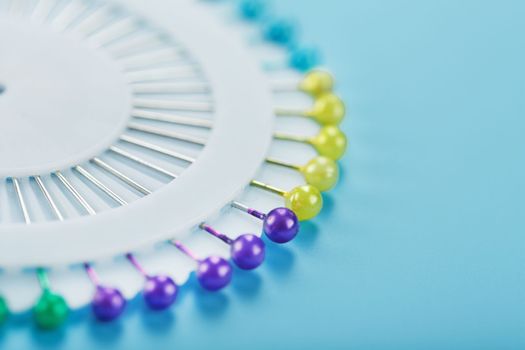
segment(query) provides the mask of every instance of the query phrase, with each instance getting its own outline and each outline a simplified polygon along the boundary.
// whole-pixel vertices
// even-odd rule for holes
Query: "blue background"
[[[302,39],[320,45],[327,64],[338,79],[338,92],[346,98],[350,113],[343,127],[351,138],[351,150],[343,160],[344,178],[340,186],[326,197],[327,211],[307,226],[295,244],[269,250],[268,264],[253,274],[237,273],[233,287],[219,295],[204,294],[191,282],[174,308],[165,314],[153,314],[143,310],[140,302],[134,302],[125,317],[117,324],[101,326],[77,313],[61,333],[38,333],[23,320],[12,322],[0,332],[1,349],[26,349],[32,346],[69,349],[106,348],[124,349],[243,348],[256,349],[280,348],[317,349],[322,348],[391,349],[525,349],[525,224],[524,145],[525,117],[525,1],[395,0],[346,1],[342,0],[275,0],[276,12],[293,16],[302,27]]]

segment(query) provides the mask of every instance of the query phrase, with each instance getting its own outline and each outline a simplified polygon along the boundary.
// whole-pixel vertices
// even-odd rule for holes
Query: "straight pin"
[[[329,72],[322,70],[314,69],[316,70],[309,71],[300,81],[288,82],[274,82],[272,91],[280,93],[280,92],[284,92],[301,91],[315,97],[317,97],[323,94],[332,92],[334,87],[334,78]]]
[[[56,217],[59,221],[64,221],[64,217],[60,210],[58,208],[54,201],[54,200],[47,189],[40,176],[34,176],[34,178],[38,185],[45,198],[46,198],[49,205]]]
[[[59,14],[56,15],[51,21],[52,25],[59,30],[64,30],[73,23],[73,21],[81,15],[87,8],[86,2],[73,0],[66,4]]]
[[[157,172],[174,179],[178,176],[177,175],[150,162],[146,160],[120,148],[115,146],[112,146],[108,149],[112,152],[137,163]]]
[[[113,57],[117,59],[135,55],[138,54],[142,54],[146,50],[150,50],[153,48],[161,47],[165,44],[158,35],[147,32],[140,32],[130,37],[126,37],[121,39],[117,41],[112,41],[106,44],[106,49],[111,53]]]
[[[60,171],[56,171],[54,174],[64,186],[77,201],[84,209],[89,215],[96,215],[96,212],[86,200],[73,185]]]
[[[109,173],[144,195],[148,195],[153,192],[121,172],[100,159],[96,157],[91,160],[92,164],[93,163]]]
[[[139,43],[142,45],[149,43],[156,43],[161,46],[150,48],[146,51],[138,50],[116,58],[121,62],[130,64],[134,61],[140,61],[152,59],[159,57],[169,57],[179,59],[185,56],[186,52],[178,45],[174,43],[163,41],[159,36],[148,33],[141,33],[142,36],[133,37],[128,39],[127,46],[131,43],[135,44]]]
[[[153,51],[149,51],[144,53],[126,57],[119,59],[124,66],[126,71],[140,70],[144,70],[144,68],[155,65],[170,63],[178,63],[182,61],[183,57],[179,50],[169,47]]]
[[[69,307],[63,296],[62,296],[52,291],[47,271],[43,268],[37,268],[36,272],[38,281],[42,292],[38,300],[33,308],[33,317],[38,327],[45,329],[55,329],[62,325],[67,319],[69,312]]]
[[[84,168],[79,165],[78,165],[73,168],[77,171],[89,181],[93,184],[112,199],[120,205],[126,205],[127,203],[126,201],[109,188],[92,174]]]
[[[312,119],[321,125],[339,125],[344,118],[346,110],[343,101],[337,96],[332,93],[326,93],[315,98],[313,106],[307,109],[276,108],[274,113],[278,116],[293,116],[306,117]]]
[[[13,176],[12,181],[12,182],[19,205],[23,215],[24,220],[26,224],[31,224],[31,221],[26,203],[22,193],[20,184],[18,178],[14,177]]]
[[[63,221],[64,219],[63,215],[62,214],[48,190],[40,176],[36,175],[38,176],[33,176],[34,179],[37,184],[43,195],[46,199],[48,203],[54,214],[59,221]]]
[[[108,4],[103,4],[85,17],[80,21],[74,24],[71,28],[87,37],[89,37],[109,22],[112,18]]]
[[[133,100],[133,106],[135,107],[157,109],[163,109],[181,111],[204,112],[213,112],[213,106],[211,102],[189,101],[181,101],[159,100],[147,99],[141,98],[137,98]]]
[[[227,286],[231,282],[232,274],[232,267],[226,259],[218,256],[212,256],[202,259],[198,258],[196,254],[180,242],[172,239],[169,243],[170,243],[190,258],[197,263],[197,278],[201,286],[208,291],[217,291]]]
[[[251,180],[250,185],[278,195],[284,198],[286,207],[294,212],[300,221],[311,219],[318,215],[322,208],[323,204],[323,199],[321,194],[316,187],[309,185],[298,186],[289,191],[284,190],[257,180]]]
[[[46,20],[49,16],[52,9],[56,4],[57,0],[38,0],[31,14],[32,21],[33,20],[37,22],[45,22]]]
[[[94,34],[89,37],[89,41],[96,43],[96,47],[101,47],[107,45],[113,41],[117,40],[125,36],[129,35],[138,30],[138,26],[137,19],[133,17],[129,16],[127,17],[123,17],[101,29]]]
[[[313,136],[302,136],[284,133],[275,133],[274,138],[278,140],[284,140],[308,144],[313,147],[317,151],[319,155],[324,156],[333,160],[337,160],[341,158],[346,151],[347,143],[346,135],[336,126],[332,125],[328,125],[321,128],[317,135]]]
[[[166,122],[174,124],[190,126],[203,128],[210,129],[213,127],[213,122],[210,120],[174,115],[158,112],[147,111],[139,109],[134,109],[130,112],[132,117],[141,119]]]
[[[233,201],[231,206],[256,218],[263,221],[263,231],[268,238],[274,242],[282,244],[293,240],[299,232],[299,222],[295,213],[290,209],[281,207],[273,209],[268,213],[266,214],[251,208],[239,202]]]
[[[313,147],[319,155],[333,160],[337,160],[341,158],[346,151],[347,145],[347,137],[337,126],[329,125],[321,128],[316,136],[307,136],[297,135],[279,132],[274,133],[274,139],[281,140],[290,141],[307,144]],[[168,131],[155,127],[145,126],[135,123],[130,123],[127,128],[147,133],[179,140],[205,146],[206,140],[198,137],[177,132]],[[189,120],[179,120],[170,118],[169,115],[161,114],[154,112],[143,111],[134,110],[132,114],[140,115],[143,119],[156,120],[176,124],[185,124]],[[202,123],[201,127],[208,128],[207,123]],[[192,122],[187,124],[194,124]]]
[[[172,131],[167,131],[160,128],[141,125],[137,123],[131,123],[127,125],[129,129],[146,133],[178,140],[198,145],[203,146],[206,144],[206,139],[194,136]]]
[[[304,165],[298,165],[279,160],[278,159],[268,158],[265,160],[267,163],[291,169],[300,172],[306,182],[323,192],[332,189],[337,184],[339,176],[339,168],[336,161],[323,156],[318,156],[313,158]]]
[[[119,139],[124,142],[126,142],[155,152],[185,161],[189,163],[193,163],[197,160],[194,158],[180,153],[154,144],[146,141],[144,141],[134,137],[126,135],[122,135]]]
[[[174,303],[178,294],[179,287],[168,275],[150,275],[142,265],[141,265],[133,254],[127,253],[126,258],[142,276],[145,280],[143,291],[144,300],[149,308],[153,310],[158,310],[158,311],[166,309]]]
[[[147,69],[138,71],[128,72],[124,72],[130,83],[164,81],[176,79],[198,78],[198,67],[194,65],[189,65],[185,66],[167,68]]]
[[[41,296],[33,308],[33,316],[38,326],[45,329],[53,329],[63,324],[69,313],[69,307],[62,296],[54,293],[51,290],[51,286],[48,275],[45,269],[41,268],[37,268],[36,273],[42,292]],[[16,178],[12,178],[13,183],[20,207],[22,211],[24,218],[26,224],[31,224],[31,221],[20,186],[19,180]]]
[[[180,83],[147,83],[133,84],[132,88],[133,94],[200,94],[209,93],[211,90],[208,83],[200,82],[184,82]]]
[[[241,269],[246,270],[251,270],[256,268],[262,264],[265,258],[265,244],[261,238],[253,234],[247,233],[248,234],[243,234],[234,239],[232,239],[225,234],[218,231],[209,225],[204,223],[202,223],[199,227],[206,232],[219,239],[230,246],[230,255],[235,264]]]
[[[95,294],[91,302],[92,310],[95,316],[99,321],[106,322],[114,320],[120,316],[126,307],[127,302],[120,290],[102,285],[99,277],[92,265],[89,263],[84,263],[84,267],[89,279],[95,287]]]

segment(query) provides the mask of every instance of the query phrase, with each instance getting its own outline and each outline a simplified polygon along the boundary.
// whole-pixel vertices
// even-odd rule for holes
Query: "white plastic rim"
[[[190,232],[193,227],[216,213],[238,195],[254,176],[263,161],[272,140],[273,122],[272,99],[269,86],[260,68],[240,42],[229,36],[228,31],[212,13],[204,10],[205,4],[189,0],[121,0],[123,6],[143,17],[154,18],[154,23],[167,32],[173,34],[191,53],[199,62],[212,87],[215,107],[214,128],[208,143],[196,162],[176,180],[154,193],[126,206],[106,211],[94,216],[87,216],[60,222],[37,223],[32,225],[14,224],[0,226],[0,267],[47,266],[82,262],[112,256],[144,247],[169,238],[182,237]]]

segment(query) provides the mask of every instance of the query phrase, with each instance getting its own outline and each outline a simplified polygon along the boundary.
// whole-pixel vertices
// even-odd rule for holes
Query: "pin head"
[[[156,276],[151,276],[147,277],[143,292],[144,298],[147,305],[150,309],[157,310],[162,310],[167,308],[172,305],[176,298],[178,293],[178,288],[174,281],[170,277],[162,275],[158,275]]]
[[[9,314],[9,310],[6,302],[4,298],[0,296],[0,324],[4,323],[6,320]]]
[[[230,283],[232,276],[232,268],[228,261],[220,257],[212,256],[198,262],[197,277],[200,284],[204,289],[211,291],[217,291],[225,287]]]
[[[334,86],[334,80],[332,76],[328,72],[321,70],[313,70],[308,72],[300,83],[299,88],[300,90],[313,96],[318,96],[322,94],[327,93],[332,91]]]
[[[315,101],[312,109],[309,113],[311,117],[315,119],[319,124],[324,125],[336,125],[340,124],[343,119],[345,115],[345,106],[342,100],[337,96],[331,93],[321,94]]]
[[[307,71],[315,67],[319,64],[321,60],[319,51],[315,48],[307,47],[302,48],[298,48],[293,50],[290,55],[289,62],[290,66],[302,72]]]
[[[239,5],[239,11],[242,17],[247,20],[256,20],[260,18],[264,14],[265,10],[265,5],[266,5],[264,0],[242,0]]]
[[[118,289],[102,286],[97,286],[96,292],[92,301],[92,309],[95,316],[99,321],[105,321],[103,322],[111,321],[117,318],[122,313],[125,308],[126,304],[126,300]]]
[[[308,220],[313,218],[318,215],[322,208],[323,202],[322,196],[318,189],[310,185],[302,185],[304,186],[299,186],[284,194],[286,206],[295,213],[300,221]]]
[[[39,327],[45,329],[53,329],[59,327],[66,319],[69,313],[69,308],[66,302],[62,296],[54,293],[47,289],[45,289],[33,309],[34,320]]]
[[[280,207],[272,210],[267,214],[263,224],[263,230],[267,237],[274,242],[279,243],[285,243],[290,241],[295,238],[299,231],[299,221],[295,213],[288,208]]]
[[[267,23],[264,29],[264,37],[268,40],[277,44],[284,45],[291,44],[295,37],[295,26],[289,21],[282,19],[273,19]]]
[[[331,159],[336,160],[340,159],[344,154],[346,150],[347,144],[347,139],[345,135],[338,127],[334,126],[324,126],[317,135],[310,139],[309,141],[316,149],[320,155],[327,157]]]
[[[315,187],[322,192],[332,189],[338,181],[339,175],[339,169],[337,163],[331,159],[323,156],[313,157],[305,166],[301,167],[301,171],[307,182],[309,184]]]
[[[243,234],[234,240],[231,246],[231,255],[233,260],[238,267],[245,270],[249,270],[254,269],[260,265],[261,265],[265,257],[265,245],[261,238],[252,234]]]

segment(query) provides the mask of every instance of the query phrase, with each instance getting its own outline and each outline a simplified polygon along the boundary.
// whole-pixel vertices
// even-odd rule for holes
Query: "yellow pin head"
[[[302,166],[300,170],[307,182],[309,184],[315,187],[322,192],[332,189],[338,181],[339,175],[339,168],[336,162],[329,158],[323,156],[319,156],[312,159],[306,164]]]
[[[291,191],[285,193],[284,195],[286,207],[292,210],[297,215],[298,219],[302,221],[311,219],[318,215],[322,208],[323,204],[322,196],[318,189],[310,185],[304,185],[293,188]]]
[[[320,70],[313,70],[308,72],[300,83],[299,85],[299,89],[304,92],[309,94],[315,97],[333,90],[334,80],[330,73]]]
[[[322,125],[336,125],[340,124],[344,117],[346,112],[344,102],[337,96],[331,93],[327,93],[319,96],[315,101],[311,111],[308,112],[308,115]]]
[[[324,126],[317,135],[309,139],[309,143],[314,147],[320,155],[324,156],[333,160],[337,160],[341,158],[344,154],[346,150],[347,144],[347,139],[345,134],[336,126]]]

